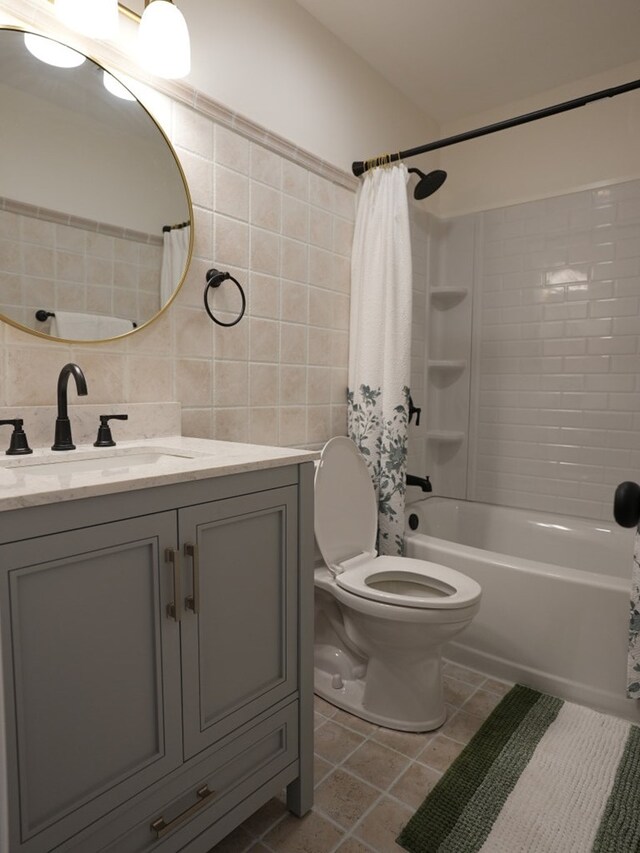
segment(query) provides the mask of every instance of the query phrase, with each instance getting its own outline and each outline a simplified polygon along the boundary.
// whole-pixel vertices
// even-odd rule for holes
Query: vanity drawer
[[[251,727],[244,726],[238,735],[230,735],[216,752],[205,759],[190,763],[188,777],[184,774],[183,794],[175,796],[175,783],[167,785],[136,805],[118,824],[122,829],[118,838],[103,847],[98,837],[88,838],[72,848],[73,853],[98,852],[105,853],[177,853],[208,829],[240,802],[294,762],[298,756],[298,705],[297,700]],[[108,837],[114,838],[114,823]],[[104,839],[109,828],[99,836]]]

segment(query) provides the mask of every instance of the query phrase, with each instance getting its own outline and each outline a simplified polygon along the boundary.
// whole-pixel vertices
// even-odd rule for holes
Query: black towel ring
[[[222,272],[216,269],[209,269],[206,274],[206,286],[204,292],[204,304],[206,312],[212,321],[217,324],[224,327],[230,327],[235,325],[241,320],[244,315],[246,307],[246,298],[243,289],[238,281],[227,272]],[[237,318],[230,322],[224,322],[216,318],[213,314],[208,304],[207,298],[208,292],[211,287],[216,288],[220,286],[222,282],[228,279],[235,283],[240,293],[242,302],[240,312]]]

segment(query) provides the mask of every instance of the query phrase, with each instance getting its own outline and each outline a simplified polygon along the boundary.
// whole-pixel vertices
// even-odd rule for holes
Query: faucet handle
[[[8,419],[4,420],[0,420],[0,425],[12,425],[14,429],[11,437],[9,449],[4,453],[7,455],[23,455],[30,454],[34,451],[29,447],[26,434],[23,429],[23,419]]]
[[[98,431],[97,438],[93,446],[98,447],[111,447],[116,445],[116,442],[113,440],[110,428],[108,422],[113,419],[122,420],[128,420],[128,414],[111,414],[109,415],[100,415],[100,425]]]

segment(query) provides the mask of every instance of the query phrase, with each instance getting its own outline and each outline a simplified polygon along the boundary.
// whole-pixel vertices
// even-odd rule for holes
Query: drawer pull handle
[[[165,561],[171,563],[173,568],[173,582],[174,602],[167,604],[167,614],[169,618],[173,618],[177,622],[181,622],[181,578],[179,554],[174,548],[165,548]]]
[[[177,816],[167,824],[162,816],[150,824],[151,831],[155,833],[157,839],[162,837],[186,821],[206,805],[214,797],[216,792],[209,790],[208,786],[205,785],[196,791],[199,800]]]
[[[185,606],[187,610],[192,610],[194,614],[198,614],[200,610],[200,583],[199,560],[198,544],[185,543],[184,548],[184,555],[192,558],[193,574],[193,596],[189,596],[185,598]]]

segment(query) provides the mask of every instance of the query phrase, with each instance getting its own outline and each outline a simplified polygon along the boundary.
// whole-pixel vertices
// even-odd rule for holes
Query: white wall
[[[190,26],[194,63],[189,82],[197,89],[297,144],[302,148],[343,169],[350,170],[352,161],[417,145],[436,134],[436,124],[310,15],[292,0],[216,0],[210,3],[199,0],[181,0],[180,6]]]
[[[448,171],[448,180],[437,196],[437,215],[447,217],[504,206],[632,179],[640,176],[638,141],[640,137],[640,91],[635,91],[528,124],[455,145],[440,152],[441,167]],[[640,61],[490,111],[447,124],[441,128],[441,136],[445,137],[533,111],[640,78]]]

